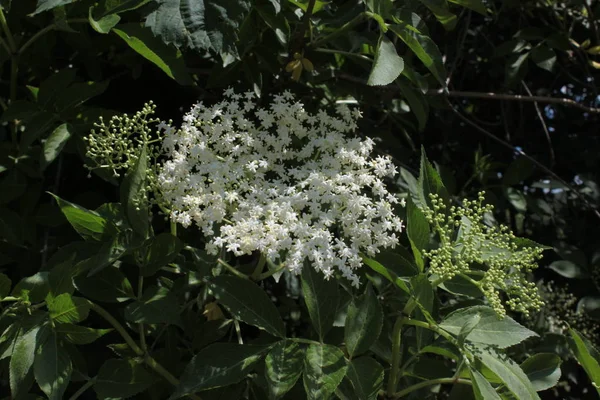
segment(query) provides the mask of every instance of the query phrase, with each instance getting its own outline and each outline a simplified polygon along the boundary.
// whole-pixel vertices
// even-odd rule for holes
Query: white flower
[[[225,93],[226,100],[211,107],[197,103],[184,118],[182,126],[176,130],[161,124],[166,134],[165,149],[169,158],[162,167],[159,182],[164,199],[170,207],[172,220],[186,226],[194,222],[207,237],[206,250],[214,254],[223,247],[237,256],[259,251],[273,261],[283,262],[290,271],[298,274],[306,263],[330,277],[337,270],[357,287],[360,282],[354,270],[362,265],[361,252],[373,257],[381,248],[394,247],[403,228],[402,222],[392,211],[399,200],[385,188],[384,179],[393,177],[397,172],[389,157],[370,158],[375,143],[369,138],[364,140],[350,135],[361,113],[342,104],[334,117],[321,109],[316,115],[309,114],[290,92],[275,96],[268,108],[260,108],[252,103],[253,93],[237,94],[230,88]]]

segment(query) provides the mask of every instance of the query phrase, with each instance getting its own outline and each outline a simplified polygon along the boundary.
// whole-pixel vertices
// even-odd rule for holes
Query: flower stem
[[[255,269],[251,275],[251,279],[255,280],[262,274],[264,267],[266,263],[266,258],[262,252],[261,251],[260,256],[260,257]]]
[[[414,309],[418,305],[415,299],[411,297],[406,304],[401,315],[397,319],[393,327],[392,340],[392,359],[389,377],[388,379],[387,392],[388,396],[393,396],[397,386],[400,376],[400,367],[402,356],[401,347],[402,329],[406,320],[406,316],[411,314]]]
[[[461,384],[472,385],[471,381],[467,379],[457,378],[441,378],[424,381],[408,387],[392,395],[391,398],[400,398],[405,396],[416,390],[429,386],[440,384]]]
[[[220,258],[217,261],[217,263],[223,266],[230,272],[234,275],[243,279],[250,279],[248,276],[242,273],[226,262]]]

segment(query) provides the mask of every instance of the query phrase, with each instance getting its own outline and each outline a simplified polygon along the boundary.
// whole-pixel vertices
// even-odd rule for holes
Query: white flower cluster
[[[225,100],[211,107],[199,103],[186,115],[181,128],[176,130],[164,124],[158,127],[165,130],[164,150],[169,158],[164,164],[159,177],[159,186],[171,212],[171,219],[186,227],[195,223],[209,239],[206,248],[209,253],[216,254],[222,247],[238,256],[258,251],[273,261],[278,260],[294,273],[299,273],[305,261],[330,278],[336,268],[357,287],[360,281],[354,271],[362,265],[360,251],[373,258],[380,247],[394,247],[403,228],[402,220],[394,214],[393,205],[401,202],[385,188],[383,179],[397,174],[396,168],[387,157],[370,157],[374,143],[371,139],[350,138],[346,135],[355,130],[361,112],[341,106],[334,117],[321,110],[316,115],[308,113],[289,91],[275,97],[269,108],[257,108],[252,93],[238,94],[229,88],[225,93]]]

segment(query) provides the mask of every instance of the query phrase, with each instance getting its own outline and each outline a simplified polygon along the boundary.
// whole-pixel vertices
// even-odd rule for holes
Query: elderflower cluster
[[[465,199],[461,207],[452,206],[449,210],[441,198],[435,194],[430,195],[431,207],[424,207],[423,211],[426,218],[439,236],[440,244],[438,248],[425,252],[425,256],[430,259],[430,272],[439,276],[442,281],[450,279],[459,274],[465,276],[478,286],[486,296],[490,304],[501,318],[506,312],[501,300],[501,291],[507,295],[506,305],[513,310],[528,315],[530,310],[538,310],[543,304],[535,284],[527,280],[527,273],[537,267],[537,262],[541,257],[543,249],[539,247],[523,245],[506,226],[490,227],[483,223],[484,214],[493,211],[493,205],[483,205],[484,193],[480,192],[478,200],[470,201]],[[482,276],[480,280],[472,279],[477,276]]]
[[[329,277],[337,270],[357,287],[360,283],[355,270],[361,266],[361,251],[372,257],[382,248],[394,247],[403,228],[402,221],[394,212],[394,206],[401,202],[385,188],[384,180],[398,173],[388,157],[370,157],[375,143],[370,139],[363,140],[347,135],[356,129],[360,112],[342,105],[333,116],[322,110],[315,114],[310,113],[288,92],[274,96],[274,100],[267,108],[257,107],[253,93],[236,94],[229,88],[225,93],[225,100],[212,106],[197,104],[185,116],[180,130],[166,125],[163,148],[168,157],[160,172],[159,183],[163,198],[171,211],[171,219],[187,227],[194,222],[208,239],[206,250],[214,255],[222,248],[238,256],[259,251],[272,261],[279,260],[292,272],[299,273],[305,262]]]

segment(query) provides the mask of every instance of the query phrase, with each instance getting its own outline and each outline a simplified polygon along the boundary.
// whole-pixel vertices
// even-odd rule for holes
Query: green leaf
[[[527,70],[527,59],[529,58],[530,52],[526,52],[519,54],[513,54],[507,58],[505,67],[506,85],[509,86],[514,86],[524,77]]]
[[[71,225],[84,239],[89,240],[89,239],[100,240],[106,227],[106,220],[95,212],[64,200],[53,194],[49,193],[55,198],[61,210]]]
[[[334,346],[325,344],[321,345],[316,345],[312,344],[308,346],[304,363],[304,371],[303,380],[306,393],[307,399],[312,400],[328,399],[336,389],[346,374],[347,367],[343,352],[338,348]]]
[[[148,3],[153,0],[109,0],[111,1],[106,1],[101,4],[101,17],[108,16],[106,15],[121,13],[137,9]]]
[[[577,308],[577,313],[587,314],[586,315],[593,319],[600,319],[600,296],[596,295],[594,296],[587,296],[583,297],[578,301]]]
[[[443,63],[442,56],[438,48],[431,38],[423,34],[415,28],[405,23],[401,23],[396,25],[389,25],[389,29],[393,32],[409,47],[444,88],[446,87],[446,72]]]
[[[264,290],[254,283],[248,280],[233,276],[222,275],[212,279],[209,284],[211,291],[220,304],[224,305],[234,317],[246,323],[263,329],[273,335],[281,337],[285,337],[285,327],[277,309],[269,297]]]
[[[465,337],[468,341],[496,346],[503,348],[509,347],[519,343],[533,336],[538,336],[536,333],[519,324],[511,318],[507,316],[500,320],[491,307],[483,306],[473,306],[455,311],[447,316],[439,325],[440,328],[455,335],[459,335],[463,327],[477,314],[480,316],[480,320],[470,333]]]
[[[42,390],[48,397],[49,400],[61,400],[70,382],[73,369],[72,363],[68,353],[60,341],[59,337],[55,334],[51,333],[46,341],[41,346],[35,355],[34,368],[34,373],[35,379]]]
[[[365,356],[352,360],[348,366],[347,375],[353,385],[355,392],[354,392],[359,400],[376,400],[378,392],[382,389],[384,378],[384,369],[377,361],[370,357]]]
[[[146,370],[140,362],[135,360],[109,359],[100,368],[94,388],[99,400],[125,399],[144,391],[156,382],[157,378]]]
[[[87,275],[88,277],[92,276],[114,264],[118,260],[128,251],[123,242],[127,239],[127,232],[119,232],[110,239],[103,243],[102,244],[96,255],[85,261],[81,268],[83,270],[89,270]]]
[[[391,282],[407,293],[411,292],[410,291],[405,281],[398,277],[398,275],[392,270],[387,268],[383,265],[377,261],[363,256],[362,259],[365,264],[373,270],[383,276]]]
[[[535,165],[531,161],[525,157],[519,156],[509,165],[507,169],[504,173],[502,179],[502,184],[508,186],[517,185],[531,177],[535,169]]]
[[[460,275],[456,275],[451,279],[446,281],[439,285],[439,287],[453,294],[477,298],[482,297],[483,293],[480,288],[473,283],[471,281]]]
[[[49,76],[48,78],[41,82],[38,94],[38,103],[42,108],[51,109],[52,106],[61,90],[71,85],[77,79],[77,70],[73,68],[64,68]]]
[[[136,233],[144,239],[148,237],[150,228],[148,202],[146,191],[146,177],[148,165],[147,164],[147,147],[144,145],[134,166],[128,172],[121,186],[120,190],[121,204],[125,205],[125,216],[130,225]]]
[[[567,278],[574,279],[584,279],[589,278],[588,272],[580,266],[570,261],[566,260],[559,260],[551,263],[549,267],[551,269],[560,275]]]
[[[415,262],[414,257],[404,246],[397,246],[393,249],[383,249],[377,254],[376,259],[377,262],[383,265],[389,270],[398,276],[405,277],[413,276],[418,274],[419,270]]]
[[[424,271],[424,260],[423,251],[427,249],[429,241],[430,231],[429,224],[424,214],[419,207],[417,207],[411,197],[409,197],[407,203],[407,219],[406,223],[407,229],[407,234],[409,239],[416,263],[419,268],[419,272]]]
[[[77,255],[74,251],[69,258],[54,266],[50,271],[48,275],[48,279],[50,291],[53,297],[55,297],[61,294],[66,293],[72,294],[74,290],[72,279],[77,273],[81,264],[75,262]]]
[[[10,292],[11,287],[12,283],[10,279],[6,274],[0,273],[0,300],[7,296]]]
[[[89,313],[90,307],[90,303],[85,299],[78,297],[74,297],[67,293],[65,293],[56,297],[47,299],[47,306],[50,318],[57,324],[64,323],[75,323],[80,322],[86,319]]]
[[[129,321],[135,323],[157,324],[161,323],[181,325],[179,305],[175,296],[167,288],[163,287],[152,286],[144,291],[142,298],[128,305],[125,309],[125,318]]]
[[[475,356],[490,370],[498,377],[500,378],[510,392],[520,400],[525,400],[534,399],[539,400],[539,397],[528,378],[519,365],[507,357],[489,348],[478,347]]]
[[[436,322],[431,315],[433,308],[434,299],[435,295],[433,287],[426,274],[421,274],[412,278],[411,279],[411,293],[417,304],[418,308],[415,313],[418,319],[424,319],[430,323],[435,324]],[[417,348],[420,349],[430,344],[433,340],[433,332],[425,328],[417,327],[416,332]]]
[[[326,280],[323,274],[319,273],[309,265],[302,268],[301,280],[303,297],[308,310],[313,327],[317,333],[322,342],[326,334],[332,328],[335,318],[339,300],[339,290],[337,281],[333,279]]]
[[[397,53],[395,46],[382,32],[377,45],[373,66],[368,79],[367,84],[371,86],[386,85],[390,84],[400,76],[404,67],[404,61]]]
[[[43,271],[29,277],[24,278],[16,284],[12,291],[12,296],[22,298],[26,297],[30,302],[35,303],[43,301],[49,292],[48,275],[49,275],[47,271]]]
[[[186,47],[197,50],[210,50],[220,54],[223,59],[231,57],[237,58],[238,54],[235,44],[237,37],[237,31],[246,17],[251,7],[251,2],[247,0],[205,0],[201,1],[191,0],[165,0],[160,3],[158,8],[149,14],[144,25],[149,27],[155,35],[161,37],[166,44],[172,43],[179,48]]]
[[[569,329],[571,340],[569,340],[569,346],[575,357],[579,363],[584,369],[595,387],[600,396],[600,354],[597,349],[593,346],[591,342],[577,331],[573,329]]]
[[[112,331],[114,329],[95,329],[83,326],[66,323],[65,324],[61,324],[55,327],[54,331],[58,334],[63,336],[69,341],[74,344],[81,345],[89,344],[93,342],[104,335]]]
[[[198,391],[230,385],[241,381],[268,350],[271,346],[253,345],[245,345],[226,343],[217,343],[207,347],[194,356],[185,369],[178,385],[169,399],[173,400]]]
[[[304,352],[297,343],[288,340],[284,340],[275,344],[266,357],[265,361],[267,381],[271,398],[278,399],[287,393],[296,383],[302,373],[303,369]]]
[[[451,3],[457,4],[463,7],[470,9],[479,13],[483,15],[487,15],[487,9],[482,0],[447,0]]]
[[[157,66],[171,78],[183,85],[190,85],[192,80],[187,71],[181,52],[174,47],[166,45],[158,38],[153,35],[151,30],[135,23],[119,25],[119,29],[113,28],[113,31],[131,47],[136,52]]]
[[[37,5],[35,11],[31,14],[29,15],[34,15],[39,13],[45,11],[61,6],[69,4],[78,0],[38,0]]]
[[[143,276],[152,276],[161,268],[174,261],[177,256],[184,247],[184,243],[175,236],[169,233],[163,233],[150,239],[150,243],[141,271]]]
[[[345,341],[348,354],[351,358],[367,351],[376,340],[381,332],[383,324],[383,309],[374,291],[369,284],[365,290],[364,294],[353,300],[348,309],[345,325]]]
[[[28,391],[31,385],[31,381],[27,378],[34,361],[36,348],[38,344],[38,338],[42,330],[38,324],[24,334],[17,337],[10,360],[9,367],[9,379],[11,391],[11,395],[16,398]]]
[[[440,21],[446,30],[452,30],[456,27],[457,21],[457,17],[450,12],[447,0],[420,0],[424,5],[432,11],[438,21]]]
[[[476,370],[472,369],[471,368],[470,373],[473,386],[473,392],[475,395],[476,400],[501,400],[501,398],[496,391],[483,375]]]
[[[419,187],[418,199],[413,199],[418,206],[422,208],[426,207],[432,209],[434,208],[430,198],[431,193],[439,196],[442,201],[447,205],[449,204],[449,196],[438,172],[427,159],[424,148],[422,148],[421,155],[420,173],[418,181]]]
[[[475,313],[467,320],[460,330],[457,336],[457,340],[460,346],[463,346],[467,337],[475,328],[481,320],[481,314]]]
[[[71,137],[73,129],[70,125],[65,123],[61,125],[53,131],[43,144],[43,158],[42,165],[44,168],[52,162],[57,157],[68,140]]]
[[[290,33],[290,27],[288,22],[284,15],[275,10],[270,6],[263,4],[255,3],[254,7],[264,21],[273,31],[277,39],[283,47],[287,47],[289,43]]]
[[[17,100],[10,104],[0,117],[0,122],[6,122],[16,120],[26,120],[30,118],[34,115],[40,112],[38,104],[23,100]]]
[[[542,391],[554,387],[559,381],[561,374],[560,366],[562,361],[559,355],[548,353],[540,353],[529,357],[520,366],[524,373],[525,372],[537,392]]]
[[[58,112],[67,112],[79,106],[88,100],[101,94],[106,90],[109,84],[109,81],[99,82],[94,82],[90,81],[88,82],[82,82],[76,83],[66,88],[60,90],[55,102],[53,105]]]
[[[533,48],[530,54],[532,61],[539,67],[549,72],[553,72],[555,63],[557,59],[556,52],[552,49],[544,45],[540,45]]]
[[[90,24],[95,31],[102,34],[106,34],[110,32],[112,28],[116,26],[121,19],[120,15],[114,14],[109,14],[102,17],[96,20],[93,15],[94,6],[89,7],[88,19]]]

